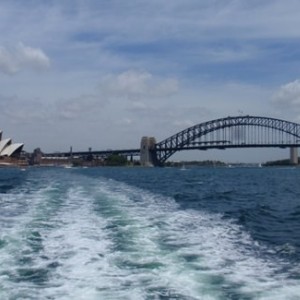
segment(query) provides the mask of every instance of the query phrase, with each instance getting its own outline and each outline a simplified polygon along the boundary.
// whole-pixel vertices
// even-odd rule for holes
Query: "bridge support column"
[[[298,163],[298,148],[296,147],[291,147],[290,150],[290,164],[297,165]]]
[[[140,152],[140,162],[142,166],[147,166],[147,167],[151,166],[155,166],[155,163],[153,155],[153,151],[155,148],[156,141],[154,137],[142,137],[141,141]]]

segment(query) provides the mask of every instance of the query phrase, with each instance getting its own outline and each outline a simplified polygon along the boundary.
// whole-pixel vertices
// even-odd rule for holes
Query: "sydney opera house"
[[[2,132],[0,129],[0,161],[9,159],[8,160],[16,158],[19,158],[24,145],[23,143],[12,143],[12,139],[10,138],[2,139]]]

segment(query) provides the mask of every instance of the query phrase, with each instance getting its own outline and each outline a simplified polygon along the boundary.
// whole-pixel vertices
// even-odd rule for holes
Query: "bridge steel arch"
[[[196,149],[203,150],[216,148],[223,149],[227,148],[258,147],[296,147],[300,146],[300,124],[295,123],[279,119],[266,117],[252,116],[246,115],[248,116],[239,116],[222,118],[213,120],[195,125],[175,134],[164,140],[155,144],[155,148],[151,151],[152,161],[155,166],[160,166],[171,156],[176,152],[182,150],[187,150]],[[274,131],[282,133],[282,141],[272,141],[272,138],[267,141],[261,141],[256,143],[242,142],[240,139],[234,142],[225,140],[219,140],[203,142],[197,142],[199,139],[216,131],[223,131],[227,128],[234,128],[234,127],[239,129],[243,128],[248,130],[252,128],[266,128],[270,131],[268,134],[272,136]]]

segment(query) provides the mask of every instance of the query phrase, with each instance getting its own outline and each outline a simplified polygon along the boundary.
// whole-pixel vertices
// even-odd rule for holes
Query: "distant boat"
[[[184,171],[187,170],[184,164],[183,164],[180,169],[180,170]]]
[[[65,165],[64,168],[68,169],[72,168],[72,165]]]

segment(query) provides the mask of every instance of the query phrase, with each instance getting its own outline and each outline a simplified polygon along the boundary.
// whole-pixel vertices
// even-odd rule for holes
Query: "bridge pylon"
[[[298,165],[298,148],[296,147],[291,147],[290,150],[290,164],[297,165]]]
[[[153,166],[157,166],[157,160],[155,148],[156,144],[156,139],[153,137],[144,136],[143,138],[142,136],[140,147],[140,162],[142,166],[152,167]]]

